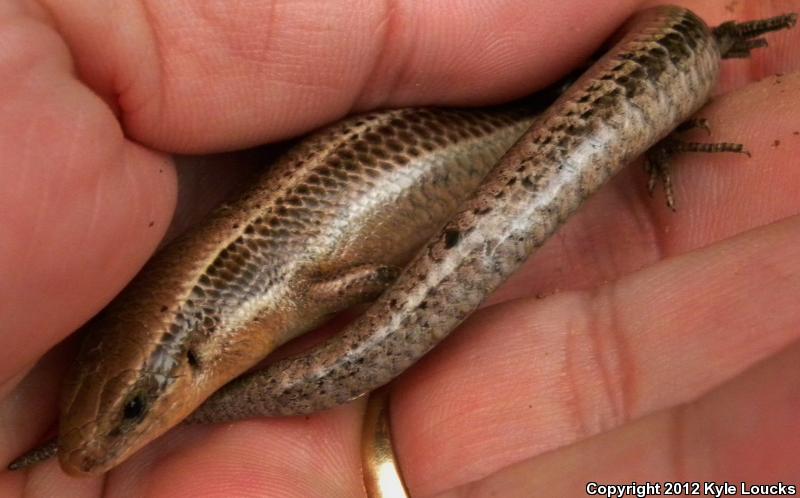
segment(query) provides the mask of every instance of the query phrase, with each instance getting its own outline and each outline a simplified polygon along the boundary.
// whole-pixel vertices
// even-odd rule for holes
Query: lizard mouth
[[[59,450],[59,459],[61,468],[67,473],[73,476],[88,476],[102,474],[118,463],[121,447],[105,448],[99,445],[91,445],[65,451]]]
[[[150,424],[144,424],[129,432],[124,433],[115,428],[110,431],[104,431],[102,421],[94,421],[64,432],[59,436],[58,455],[60,466],[67,474],[78,477],[96,475],[106,472],[117,465],[150,440],[144,436],[151,429]]]

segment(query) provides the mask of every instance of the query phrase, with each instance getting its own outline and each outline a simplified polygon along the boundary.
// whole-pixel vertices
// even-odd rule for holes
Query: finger
[[[590,2],[579,0],[546,3],[512,0],[501,2],[454,0],[447,2],[384,2],[339,0],[322,2],[270,1],[235,4],[198,2],[124,2],[45,0],[75,56],[80,73],[92,87],[118,108],[129,135],[160,150],[192,152],[237,148],[296,135],[359,109],[424,104],[476,104],[500,101],[523,95],[554,81],[587,57],[641,3],[637,0]],[[594,11],[591,23],[572,24],[573,20],[582,19],[589,3]]]
[[[795,345],[695,402],[656,414],[624,427],[561,450],[522,462],[500,471],[486,479],[440,495],[441,497],[480,496],[578,496],[586,493],[586,483],[675,482],[730,482],[741,492],[740,483],[784,483],[795,486],[800,465],[795,457],[800,449],[800,437],[796,428],[796,414],[800,406],[796,381],[800,373],[800,346]]]
[[[4,221],[0,225],[0,270],[3,274],[0,289],[0,342],[0,396],[6,395],[12,386],[3,382],[34,363],[44,352],[91,316],[127,282],[151,253],[165,231],[175,202],[175,180],[171,165],[163,155],[152,152],[126,139],[110,109],[71,73],[69,51],[50,26],[22,8],[7,8],[0,12],[0,73],[15,76],[0,79],[0,92],[0,206]]]
[[[498,302],[522,296],[545,295],[560,290],[585,289],[630,273],[664,258],[684,253],[738,233],[779,220],[800,212],[800,168],[793,167],[800,143],[800,128],[796,125],[800,112],[800,73],[791,73],[784,76],[769,78],[718,98],[699,113],[711,122],[712,136],[686,135],[688,140],[741,142],[752,152],[752,158],[734,154],[682,154],[674,157],[672,163],[679,212],[674,213],[667,209],[661,196],[651,197],[647,194],[645,174],[638,164],[631,165],[586,203],[508,282],[492,295],[489,302]]]
[[[396,386],[392,414],[398,452],[412,491],[424,496],[479,479],[507,465],[584,439],[650,413],[694,399],[800,338],[800,312],[795,305],[800,295],[800,216],[741,234],[687,255],[674,257],[590,293],[566,292],[542,301],[530,298],[498,304],[474,315],[457,334],[414,367]]]

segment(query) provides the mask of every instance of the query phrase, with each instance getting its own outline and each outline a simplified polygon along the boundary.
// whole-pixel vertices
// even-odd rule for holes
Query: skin
[[[791,74],[800,67],[797,30],[771,37],[772,46],[749,61],[725,63],[719,98],[702,114],[712,123],[714,139],[745,142],[754,158],[693,156],[675,162],[679,215],[646,198],[642,171],[631,167],[595,198],[458,332],[393,386],[393,422],[399,460],[413,495],[459,495],[538,491],[566,495],[582,492],[585,480],[696,479],[774,481],[796,477],[799,440],[796,432],[799,312],[800,169],[796,168],[800,78]],[[58,32],[34,13],[19,14],[20,2],[8,1],[0,9],[4,37],[0,57],[3,70],[21,76],[1,82],[0,155],[16,168],[2,168],[2,212],[13,214],[1,235],[0,267],[6,275],[1,292],[0,447],[5,461],[35,443],[54,421],[57,382],[71,353],[69,342],[32,368],[41,356],[111,298],[151,252],[166,229],[176,194],[171,160],[154,150],[206,152],[237,148],[292,135],[355,109],[408,104],[478,104],[523,94],[542,86],[587,54],[633,9],[636,2],[615,2],[600,10],[592,27],[543,22],[544,18],[577,19],[587,6],[582,2],[563,2],[539,11],[523,1],[500,9],[496,18],[462,6],[458,13],[394,13],[386,23],[378,12],[369,18],[323,11],[284,11],[274,40],[304,39],[313,74],[304,74],[275,58],[286,49],[275,45],[261,53],[245,42],[265,33],[256,13],[237,15],[240,25],[209,13],[152,10],[146,18],[124,9],[108,16],[127,16],[126,30],[111,30],[113,44],[80,15],[90,2],[60,2],[53,12]],[[52,461],[26,474],[0,473],[2,495],[46,495],[56,489],[71,496],[219,494],[301,496],[357,496],[360,489],[358,453],[361,401],[309,418],[252,421],[217,427],[184,427],[166,436],[102,479],[69,480]],[[756,18],[800,8],[795,0],[765,5],[759,2],[699,7],[685,1],[712,25],[729,18]],[[466,33],[497,54],[475,58],[482,52],[441,30],[442,25]],[[315,36],[330,37],[313,45],[302,31],[321,18],[341,31],[312,30]],[[352,35],[392,30],[391,43],[378,58],[380,39]],[[411,49],[402,35],[411,28],[433,38]],[[514,46],[497,45],[496,38],[514,28]],[[179,40],[162,28],[187,21]],[[70,53],[75,54],[82,78],[70,76]],[[784,77],[751,83],[778,70]],[[339,77],[334,88],[322,75]],[[151,51],[154,32],[162,46]],[[213,58],[198,66],[199,53]]]

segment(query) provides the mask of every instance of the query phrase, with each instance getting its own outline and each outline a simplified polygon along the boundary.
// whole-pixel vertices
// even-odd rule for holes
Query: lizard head
[[[102,473],[117,465],[145,445],[179,423],[220,387],[251,367],[277,346],[271,330],[276,321],[275,315],[256,310],[249,314],[242,312],[243,304],[237,300],[213,291],[213,283],[204,277],[209,261],[199,257],[194,277],[188,276],[185,264],[181,273],[173,269],[179,266],[157,257],[104,311],[87,324],[85,337],[73,367],[65,379],[61,397],[58,453],[62,469],[72,475],[89,475]]]

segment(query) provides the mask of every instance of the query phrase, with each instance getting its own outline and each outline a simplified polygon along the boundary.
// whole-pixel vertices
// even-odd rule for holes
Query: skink
[[[404,110],[349,119],[305,141],[241,199],[218,210],[208,223],[165,250],[93,324],[64,390],[59,437],[61,466],[70,474],[103,473],[192,412],[211,393],[256,363],[277,345],[321,322],[328,314],[380,293],[397,276],[398,269],[471,193],[506,147],[530,124],[530,116],[463,113],[455,111]],[[305,355],[276,363],[264,372],[244,377],[221,390],[192,415],[194,421],[226,421],[255,415],[305,413],[344,402],[390,380],[438,343],[537,248],[578,205],[624,165],[660,140],[704,103],[715,83],[720,56],[745,56],[760,43],[759,34],[794,24],[792,15],[743,25],[724,24],[712,32],[691,12],[676,7],[661,7],[643,12],[628,23],[621,41],[545,113],[490,174],[477,192],[416,256],[392,286],[345,333]]]
[[[58,441],[61,466],[71,474],[103,472],[182,420],[217,389],[258,362],[279,345],[321,323],[332,313],[377,296],[396,276],[400,268],[474,190],[503,153],[526,130],[539,106],[532,103],[512,110],[476,111],[409,109],[380,112],[348,119],[306,138],[236,201],[217,209],[210,220],[158,254],[121,295],[88,326],[88,334],[63,391]]]

